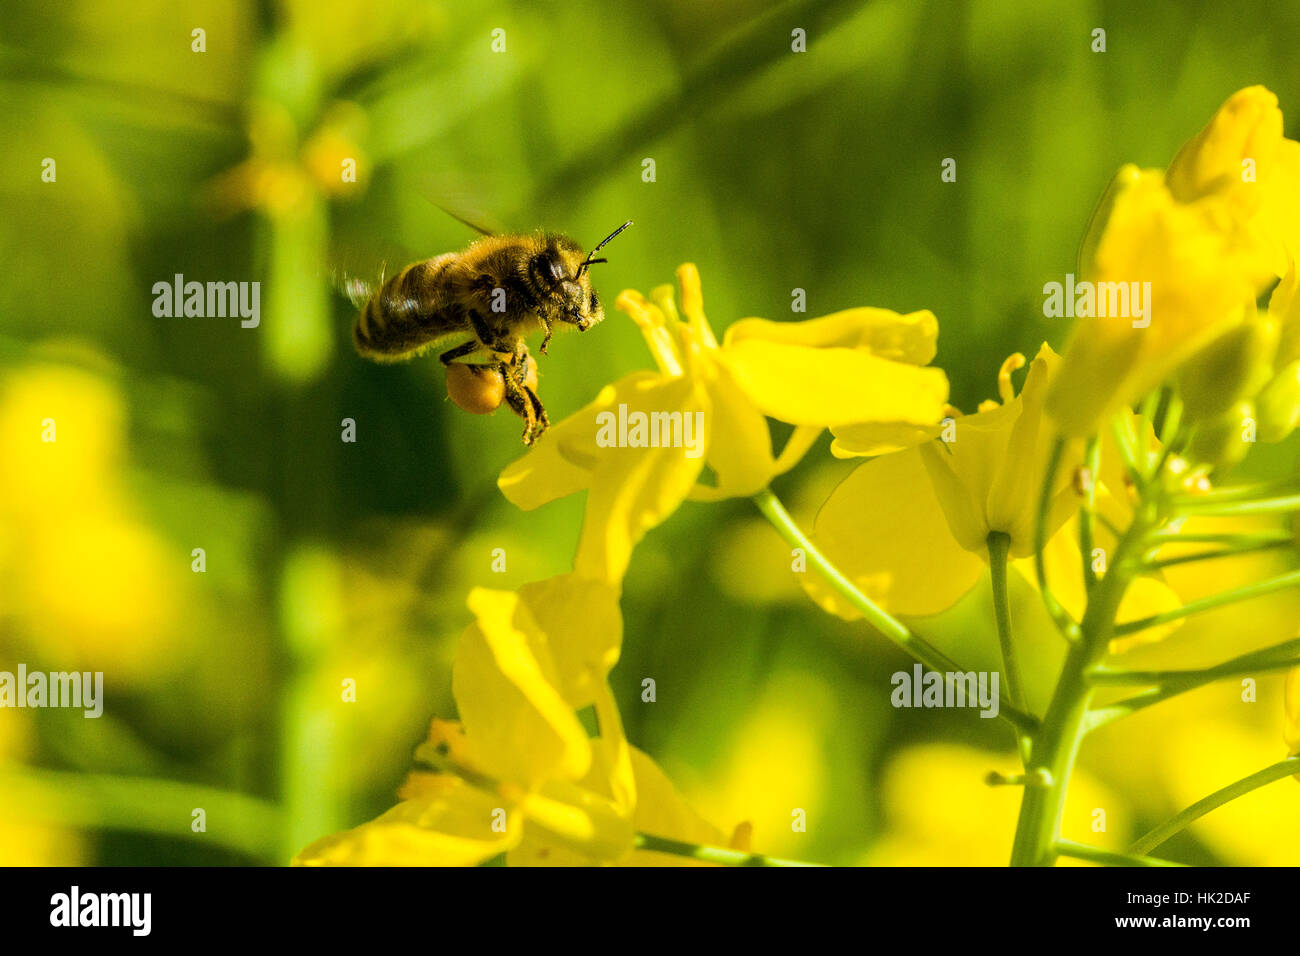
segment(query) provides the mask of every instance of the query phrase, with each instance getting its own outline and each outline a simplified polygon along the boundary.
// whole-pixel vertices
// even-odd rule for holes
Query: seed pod
[[[446,383],[449,398],[462,410],[475,414],[485,414],[495,411],[504,402],[505,386],[501,374],[496,368],[458,363],[451,363],[446,370]]]
[[[1300,424],[1300,359],[1282,368],[1259,394],[1256,401],[1259,421],[1259,439],[1271,443],[1282,441]]]

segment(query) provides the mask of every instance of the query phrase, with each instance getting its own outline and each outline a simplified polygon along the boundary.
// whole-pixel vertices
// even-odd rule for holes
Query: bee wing
[[[405,248],[402,244],[379,238],[370,232],[354,233],[337,232],[332,236],[328,263],[323,268],[333,289],[346,298],[358,309],[381,287],[386,277],[408,264],[428,257],[427,253],[422,255]]]
[[[484,236],[502,235],[512,232],[499,219],[486,211],[481,200],[472,197],[482,196],[483,190],[467,187],[450,186],[444,181],[435,182],[431,180],[417,186],[417,191],[432,205],[446,215]]]
[[[362,308],[382,284],[382,275],[378,282],[373,282],[350,274],[346,272],[334,269],[331,276],[331,285],[348,299],[354,307],[358,309]]]
[[[332,236],[328,276],[333,288],[359,309],[382,286],[385,277],[407,265],[430,257],[430,249],[436,253],[464,244],[463,240],[437,241],[436,235],[446,224],[441,215],[449,217],[483,235],[492,236],[509,232],[469,200],[470,190],[435,186],[432,181],[417,186],[415,191],[442,214],[430,214],[429,249],[418,253],[402,243],[377,235],[373,220],[362,216],[338,223]]]

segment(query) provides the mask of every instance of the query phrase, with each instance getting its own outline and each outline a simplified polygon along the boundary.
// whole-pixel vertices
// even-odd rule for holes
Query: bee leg
[[[468,314],[469,320],[482,348],[498,354],[514,354],[515,346],[507,341],[502,335],[493,330],[486,320],[476,311],[471,310]]]
[[[527,375],[531,364],[535,362],[529,353],[526,344],[521,339],[516,348],[515,356],[510,366],[518,382],[533,408],[539,423],[538,437],[549,425],[549,420],[541,402],[535,391],[526,384]]]
[[[515,413],[525,421],[525,429],[523,435],[523,443],[531,446],[549,425],[540,401],[532,391],[517,380],[515,369],[501,362],[500,369],[505,385],[506,402]]]
[[[481,347],[479,342],[475,341],[470,341],[444,352],[439,357],[440,362],[445,366],[450,365],[456,359],[469,355],[476,351]]]
[[[509,364],[518,382],[522,385],[525,379],[531,357],[528,352],[526,343],[521,339],[516,342],[513,352],[513,356]]]
[[[545,335],[542,341],[539,349],[542,354],[547,354],[547,348],[553,334],[553,320],[547,315],[541,315],[540,318],[545,328]]]

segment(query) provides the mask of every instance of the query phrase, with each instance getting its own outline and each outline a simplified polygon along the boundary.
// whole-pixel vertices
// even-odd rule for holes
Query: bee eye
[[[555,258],[549,255],[543,254],[533,258],[533,273],[549,285],[556,285],[564,278],[561,263]]]

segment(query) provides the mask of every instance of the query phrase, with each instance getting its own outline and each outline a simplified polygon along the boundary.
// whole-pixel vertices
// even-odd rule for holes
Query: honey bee
[[[459,253],[448,253],[407,266],[366,294],[353,330],[353,343],[359,355],[382,364],[405,360],[456,339],[463,340],[439,354],[443,366],[478,355],[487,360],[474,363],[486,374],[499,374],[504,385],[504,401],[525,423],[523,444],[532,445],[550,424],[535,388],[536,372],[524,338],[532,332],[543,331],[540,353],[545,354],[554,330],[567,326],[584,332],[604,319],[603,307],[588,274],[590,266],[608,261],[595,254],[633,223],[628,220],[586,254],[578,243],[564,235],[541,232],[530,235],[485,235]]]

